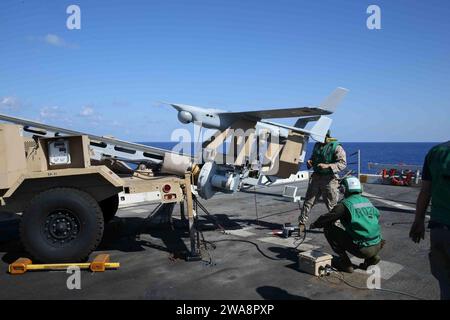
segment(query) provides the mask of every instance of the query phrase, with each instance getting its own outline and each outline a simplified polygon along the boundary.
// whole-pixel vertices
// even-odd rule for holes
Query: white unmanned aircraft
[[[300,163],[304,161],[305,151],[309,137],[320,142],[324,142],[332,120],[325,116],[333,113],[337,106],[347,93],[347,89],[338,87],[333,93],[318,106],[312,106],[239,112],[229,112],[217,109],[199,107],[182,104],[169,104],[178,111],[178,120],[184,124],[193,123],[205,128],[218,130],[213,137],[202,143],[202,151],[200,161],[204,161],[197,181],[197,190],[201,197],[208,199],[219,190],[223,192],[234,192],[240,189],[243,184],[247,184],[247,177],[256,177],[258,185],[268,185],[297,174]],[[283,118],[291,118],[298,117],[296,123],[292,126],[272,122],[264,119]],[[264,137],[270,137],[266,144],[261,147],[260,131],[256,128],[262,129],[263,132],[270,132]],[[221,147],[231,135],[232,144],[224,155]],[[256,133],[242,136],[241,132],[249,129]],[[317,121],[309,130],[306,129],[307,123]],[[288,132],[282,132],[281,128]]]
[[[348,90],[344,88],[338,87],[333,91],[331,95],[327,98],[318,106],[311,106],[250,111],[236,112],[230,112],[218,109],[210,108],[205,108],[182,104],[169,103],[178,111],[178,118],[180,122],[184,124],[193,123],[200,123],[202,127],[212,129],[224,130],[230,127],[239,120],[247,120],[256,123],[260,123],[283,128],[311,136],[314,140],[324,142],[326,134],[331,124],[332,120],[324,115],[330,115],[335,111],[336,107],[347,94]],[[263,119],[284,118],[291,118],[294,117],[302,117],[292,126],[266,121]],[[317,121],[310,131],[305,129],[307,123],[313,121]]]

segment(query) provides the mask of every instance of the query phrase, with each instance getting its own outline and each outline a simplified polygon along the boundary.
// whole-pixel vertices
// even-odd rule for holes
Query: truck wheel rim
[[[70,211],[66,209],[62,209],[51,212],[47,217],[45,223],[44,233],[47,241],[55,245],[65,245],[71,242],[77,238],[80,228],[80,224],[78,218]]]

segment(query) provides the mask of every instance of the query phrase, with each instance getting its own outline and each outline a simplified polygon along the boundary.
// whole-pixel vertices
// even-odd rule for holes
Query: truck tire
[[[118,210],[119,204],[119,197],[117,194],[110,197],[99,202],[99,205],[103,213],[104,221],[106,223],[112,220],[116,214]]]
[[[82,191],[71,188],[56,188],[42,192],[33,198],[22,216],[20,230],[21,240],[25,248],[35,261],[47,263],[76,262],[84,261],[99,244],[103,235],[104,225],[103,214],[99,205],[93,197]]]

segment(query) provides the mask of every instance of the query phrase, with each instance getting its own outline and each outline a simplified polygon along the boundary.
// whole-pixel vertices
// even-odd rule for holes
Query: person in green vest
[[[321,194],[329,213],[338,202],[338,191],[339,185],[338,178],[338,173],[346,168],[346,154],[344,149],[338,141],[332,137],[329,130],[324,143],[317,142],[314,147],[311,158],[307,162],[308,169],[313,168],[314,171],[311,177],[306,194],[304,203],[300,215],[298,219],[300,232],[304,232],[310,211],[314,205],[317,199]]]
[[[432,200],[430,218],[428,225],[430,232],[430,250],[429,257],[432,275],[438,280],[440,288],[440,296],[442,300],[450,300],[450,141],[433,147],[427,154],[423,165],[421,190],[417,199],[415,219],[410,231],[409,237],[418,244],[424,238],[425,232],[425,220],[426,212],[431,199]]]
[[[310,227],[311,229],[318,228],[324,228],[324,234],[328,242],[335,253],[339,255],[339,259],[336,266],[342,271],[350,273],[354,271],[353,266],[346,252],[348,252],[357,257],[365,260],[359,267],[366,270],[369,266],[378,264],[381,259],[378,254],[384,244],[381,234],[381,229],[379,223],[379,212],[368,199],[362,196],[362,187],[360,181],[355,177],[350,176],[343,179],[340,188],[345,197],[333,208],[331,212],[320,216]],[[339,227],[334,223],[339,220],[343,228]]]

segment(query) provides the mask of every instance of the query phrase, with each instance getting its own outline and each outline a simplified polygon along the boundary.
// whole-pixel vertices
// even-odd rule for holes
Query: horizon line
[[[338,142],[345,143],[438,143],[436,144],[447,142],[445,141],[397,141],[340,141]],[[138,141],[135,143],[178,143],[178,141]],[[307,142],[310,143],[314,143],[316,142],[310,141]],[[196,142],[192,142],[190,143],[194,143]]]

